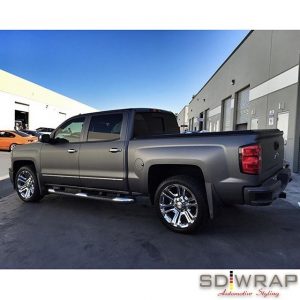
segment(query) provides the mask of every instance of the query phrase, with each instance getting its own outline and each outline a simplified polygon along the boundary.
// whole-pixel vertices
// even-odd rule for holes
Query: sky
[[[8,31],[0,30],[0,69],[11,73],[86,104],[100,110],[135,107],[148,107],[165,109],[175,112],[179,112],[201,88],[247,34],[249,31],[226,30],[214,31],[164,31],[135,30],[105,31]]]

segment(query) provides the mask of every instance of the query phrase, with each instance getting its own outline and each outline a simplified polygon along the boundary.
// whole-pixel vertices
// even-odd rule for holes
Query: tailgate
[[[270,177],[279,170],[283,167],[284,159],[284,149],[283,132],[276,129],[277,130],[273,130],[265,132],[262,131],[259,135],[257,139],[262,148],[262,167],[260,177],[261,180],[264,180]]]

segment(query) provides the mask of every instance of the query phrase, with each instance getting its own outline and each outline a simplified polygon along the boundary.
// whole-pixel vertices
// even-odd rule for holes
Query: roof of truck
[[[130,111],[139,112],[158,112],[169,113],[173,113],[173,112],[165,110],[153,108],[127,108],[125,109],[121,109],[109,110],[93,112],[84,114],[80,114],[81,116],[85,116],[90,115],[101,113],[114,113]]]

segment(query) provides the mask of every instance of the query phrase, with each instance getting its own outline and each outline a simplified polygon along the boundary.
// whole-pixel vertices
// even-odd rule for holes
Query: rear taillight
[[[261,156],[262,158],[262,149],[260,145],[256,144],[255,145],[251,145],[240,147],[239,150],[240,168],[242,173],[251,174],[259,174],[261,170],[262,161]]]

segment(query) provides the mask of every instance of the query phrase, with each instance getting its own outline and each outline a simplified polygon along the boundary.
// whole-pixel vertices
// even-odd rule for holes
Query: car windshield
[[[20,136],[25,137],[29,136],[29,134],[19,131],[13,131]]]

